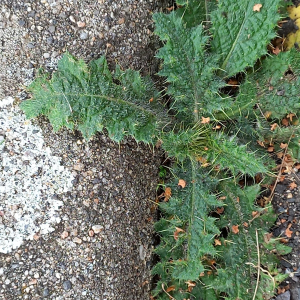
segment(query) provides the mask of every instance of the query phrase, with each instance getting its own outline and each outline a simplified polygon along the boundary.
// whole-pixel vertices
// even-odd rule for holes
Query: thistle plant
[[[273,53],[267,47],[276,36],[277,24],[285,9],[280,0],[247,1],[227,0],[212,1],[196,0],[176,0],[177,9],[168,14],[154,13],[155,32],[164,44],[156,56],[163,62],[158,74],[166,80],[166,92],[172,100],[170,107],[166,109],[160,100],[164,95],[157,90],[150,78],[142,78],[138,72],[131,70],[122,71],[119,66],[111,73],[104,56],[87,64],[66,53],[58,65],[58,69],[50,79],[42,72],[29,88],[32,98],[23,102],[21,107],[29,118],[43,114],[48,117],[55,131],[63,126],[81,131],[85,139],[106,128],[111,138],[119,143],[127,135],[132,136],[138,141],[155,144],[159,139],[163,148],[175,162],[172,170],[173,180],[167,183],[168,197],[159,205],[164,216],[154,225],[162,241],[155,251],[161,260],[153,269],[153,274],[160,276],[152,295],[157,299],[244,299],[267,299],[273,295],[278,284],[285,277],[277,272],[278,256],[288,253],[291,249],[274,239],[266,238],[276,218],[270,204],[263,208],[255,204],[260,194],[260,185],[240,186],[239,179],[247,177],[254,178],[257,173],[265,180],[272,170],[272,161],[262,147],[271,143],[275,147],[283,143],[290,145],[288,152],[299,159],[298,127],[300,74],[300,52],[293,48],[287,52]],[[280,125],[284,118],[290,120],[285,126]]]

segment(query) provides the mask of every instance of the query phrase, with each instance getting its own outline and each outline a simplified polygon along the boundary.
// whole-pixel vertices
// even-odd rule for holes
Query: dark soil
[[[285,299],[281,294],[275,299],[279,300],[283,299],[300,300],[300,196],[299,194],[300,178],[297,172],[298,170],[294,167],[293,174],[285,174],[285,179],[277,184],[275,191],[274,197],[272,202],[274,209],[278,216],[273,232],[274,236],[282,239],[282,241],[292,248],[292,252],[289,254],[281,258],[281,265],[279,266],[283,273],[288,274],[288,278],[279,286],[283,289],[279,289],[280,294],[285,291]],[[287,234],[292,236],[291,237],[287,236]],[[288,230],[292,231],[291,234]]]

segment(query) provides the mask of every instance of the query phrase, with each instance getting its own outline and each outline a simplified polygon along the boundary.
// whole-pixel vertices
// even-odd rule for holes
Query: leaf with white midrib
[[[279,17],[277,10],[279,0],[269,0],[259,1],[262,5],[260,11],[253,11],[253,6],[258,3],[256,0],[242,1],[220,0],[217,10],[211,14],[212,26],[211,30],[213,35],[212,46],[213,52],[221,56],[220,63],[220,69],[224,71],[226,77],[232,76],[240,72],[243,72],[245,68],[253,66],[258,58],[267,53],[267,45],[271,39],[275,37],[275,28]]]
[[[106,128],[110,137],[119,142],[125,136],[132,135],[137,141],[152,142],[156,135],[159,124],[167,119],[162,107],[158,101],[159,94],[149,77],[142,78],[137,71],[129,70],[122,71],[118,66],[113,74],[109,71],[105,56],[86,64],[81,60],[76,60],[67,52],[58,63],[58,69],[49,80],[45,75],[39,77],[30,85],[29,90],[33,94],[33,98],[25,101],[20,105],[29,119],[42,114],[47,116],[55,131],[65,126],[71,129],[79,129],[87,140],[98,131]]]

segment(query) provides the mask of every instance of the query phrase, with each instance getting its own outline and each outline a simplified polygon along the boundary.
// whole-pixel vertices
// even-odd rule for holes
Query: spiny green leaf
[[[212,51],[220,56],[220,68],[225,71],[225,76],[230,77],[240,72],[244,72],[245,68],[253,66],[257,59],[268,52],[266,48],[271,39],[275,37],[275,27],[279,18],[277,11],[280,0],[268,0],[260,1],[262,6],[259,12],[252,9],[257,2],[256,0],[244,1],[219,0],[217,10],[213,11],[211,16],[212,24],[211,32],[213,36],[212,45]]]
[[[169,185],[172,191],[172,198],[167,202],[161,204],[161,208],[164,212],[166,216],[173,216],[168,220],[164,219],[159,221],[155,227],[161,235],[161,243],[156,250],[161,259],[160,268],[168,268],[168,275],[163,275],[163,280],[168,282],[175,279],[180,280],[197,280],[200,274],[205,268],[202,261],[206,255],[212,256],[217,254],[215,248],[213,247],[214,237],[219,232],[215,224],[215,219],[208,216],[208,212],[214,207],[223,205],[216,198],[216,196],[210,193],[214,188],[214,183],[199,167],[197,163],[188,160],[183,163],[182,168],[177,168],[173,170],[176,178],[173,183]],[[180,233],[175,241],[174,234],[177,226],[185,231]],[[186,180],[187,185],[183,188],[178,186],[178,179]]]
[[[273,294],[278,283],[271,277],[277,275],[274,265],[279,262],[273,251],[269,252],[270,247],[264,247],[264,236],[275,221],[275,215],[270,207],[263,209],[255,206],[255,200],[261,188],[257,185],[246,187],[243,189],[231,182],[227,181],[222,183],[223,193],[226,197],[224,201],[225,207],[225,211],[218,223],[221,229],[226,227],[229,232],[227,238],[221,238],[222,245],[218,247],[219,253],[222,258],[217,271],[218,276],[214,277],[209,284],[209,278],[206,279],[207,284],[213,285],[214,289],[220,293],[227,293],[227,299],[252,299],[257,281],[255,275],[258,274],[257,269],[258,260],[257,243],[259,244],[260,257],[260,261],[262,265],[269,273],[260,272],[260,277],[259,284],[256,296],[257,299],[269,299]],[[275,244],[279,246],[279,241],[272,240],[273,245],[272,249],[276,248]],[[238,226],[238,232],[232,229],[234,226]],[[258,236],[258,242],[256,239],[256,232]]]
[[[45,75],[38,78],[29,86],[29,91],[33,93],[33,98],[22,103],[21,107],[29,118],[35,117],[41,114],[47,115],[56,132],[63,126],[80,130],[87,140],[98,131],[106,128],[111,138],[116,141],[120,141],[125,135],[132,135],[137,141],[152,142],[160,123],[167,119],[162,108],[158,102],[159,94],[155,89],[153,84],[149,78],[141,78],[138,72],[130,70],[122,71],[118,68],[113,76],[109,70],[104,56],[86,65],[83,60],[77,60],[68,53],[58,62],[58,71],[54,73],[51,80],[47,80]]]
[[[181,19],[174,12],[168,15],[158,13],[153,16],[156,26],[155,32],[162,40],[166,42],[164,47],[160,49],[157,56],[163,60],[163,67],[159,75],[167,77],[167,80],[170,84],[166,92],[174,98],[171,109],[175,110],[177,114],[177,119],[181,120],[186,123],[190,123],[197,122],[201,116],[229,106],[228,102],[220,97],[219,92],[219,88],[225,84],[215,76],[217,56],[212,57],[205,54],[205,46],[208,40],[208,36],[205,36],[201,25],[191,28],[187,28]]]
[[[215,165],[218,165],[220,169],[228,169],[233,173],[231,174],[237,175],[238,173],[247,174],[253,177],[258,173],[266,173],[267,169],[264,165],[262,160],[249,150],[246,145],[242,145],[238,144],[236,138],[233,136],[230,137],[224,134],[215,134],[211,139],[212,145],[208,146],[207,156],[207,160]]]
[[[259,105],[259,109],[264,113],[268,111],[271,113],[270,118],[275,119],[280,119],[291,113],[297,114],[300,109],[299,91],[300,83],[300,52],[294,49],[290,51],[282,53],[276,56],[270,56],[264,59],[255,72],[249,73],[246,77],[245,81],[241,86],[241,94],[237,99],[238,104],[242,99],[242,94],[246,94],[247,90],[255,91],[255,102]],[[291,72],[285,72],[290,69]],[[253,93],[251,93],[251,94],[253,98]]]

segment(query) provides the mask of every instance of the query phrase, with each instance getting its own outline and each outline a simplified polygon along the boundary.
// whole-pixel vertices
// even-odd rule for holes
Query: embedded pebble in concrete
[[[41,129],[31,124],[17,107],[12,105],[13,98],[5,98],[0,104],[0,167],[2,171],[0,175],[0,252],[7,253],[21,245],[24,240],[33,239],[35,234],[44,234],[54,231],[52,224],[59,223],[60,219],[58,212],[63,203],[62,201],[55,199],[55,195],[63,193],[71,190],[73,177],[70,171],[61,166],[59,157],[51,155],[51,149],[45,146]]]

